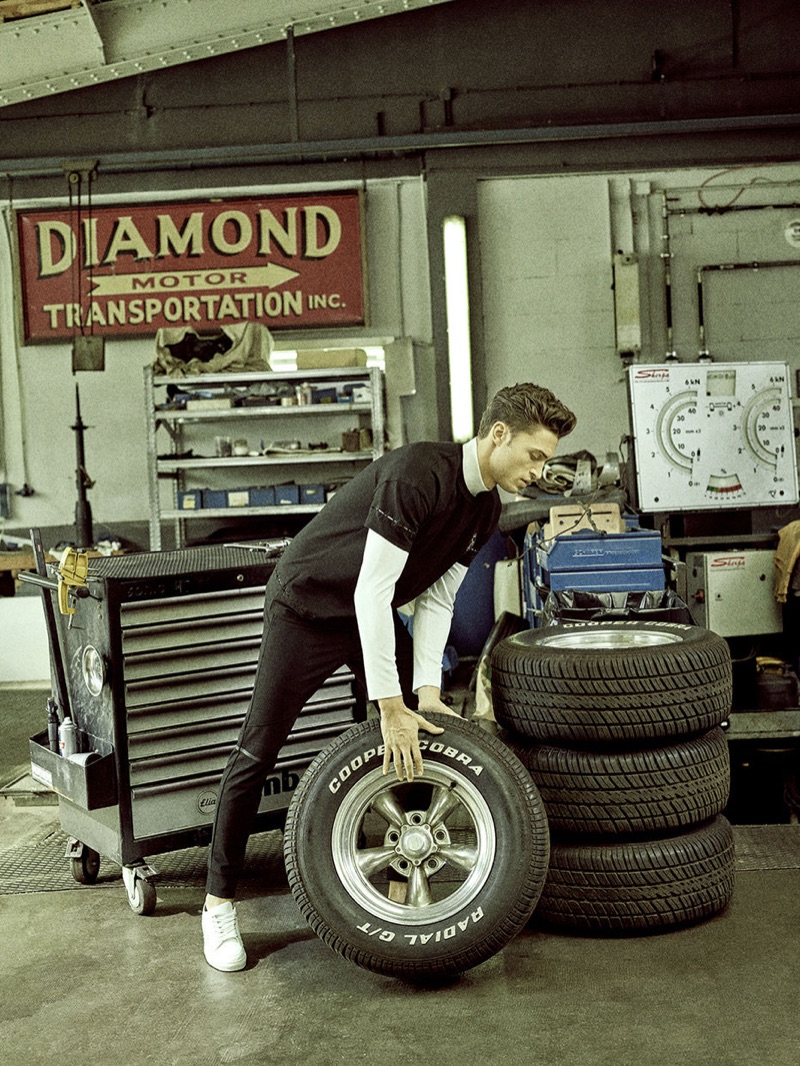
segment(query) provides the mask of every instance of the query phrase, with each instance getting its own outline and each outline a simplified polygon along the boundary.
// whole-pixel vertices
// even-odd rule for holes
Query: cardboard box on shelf
[[[354,349],[333,349],[297,350],[297,370],[303,370],[322,369],[338,367],[349,367],[366,366],[366,352],[362,349],[352,348]]]
[[[556,536],[561,536],[585,530],[594,532],[621,533],[626,532],[626,526],[617,503],[608,504],[579,505],[563,505],[550,507],[549,522],[544,526],[543,535],[545,540],[549,540]]]

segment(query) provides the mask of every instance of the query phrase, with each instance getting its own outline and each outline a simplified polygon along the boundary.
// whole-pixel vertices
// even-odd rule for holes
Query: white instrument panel
[[[638,365],[629,367],[629,395],[635,443],[639,508],[644,512],[785,505],[798,502],[797,466],[788,367],[783,363],[756,362],[728,364],[717,363]]]

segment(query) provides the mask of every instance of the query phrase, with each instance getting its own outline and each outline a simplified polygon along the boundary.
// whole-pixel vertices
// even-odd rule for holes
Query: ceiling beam
[[[393,136],[302,142],[143,151],[107,154],[94,161],[100,174],[147,171],[259,166],[269,163],[331,162],[373,157],[396,156],[444,150],[637,138],[729,133],[743,131],[800,130],[800,113],[721,116],[706,118],[563,126],[464,131],[449,130]],[[0,177],[24,180],[64,175],[65,165],[63,158],[0,159]]]
[[[107,0],[98,3],[82,0],[79,7],[0,23],[0,108],[151,71],[269,44],[285,39],[288,26],[296,37],[450,2],[446,0],[288,0]]]

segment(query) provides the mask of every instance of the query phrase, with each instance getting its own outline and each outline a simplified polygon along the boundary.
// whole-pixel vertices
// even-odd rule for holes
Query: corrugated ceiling
[[[362,0],[358,3],[329,0],[0,0],[0,107],[7,106],[150,71],[283,40],[290,26],[295,37],[448,2],[444,0]]]

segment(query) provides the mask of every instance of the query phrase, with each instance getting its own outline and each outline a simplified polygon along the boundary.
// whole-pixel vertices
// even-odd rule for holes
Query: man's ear
[[[497,420],[492,426],[490,432],[490,437],[494,445],[498,446],[503,443],[506,438],[508,431],[508,427],[505,422]]]

